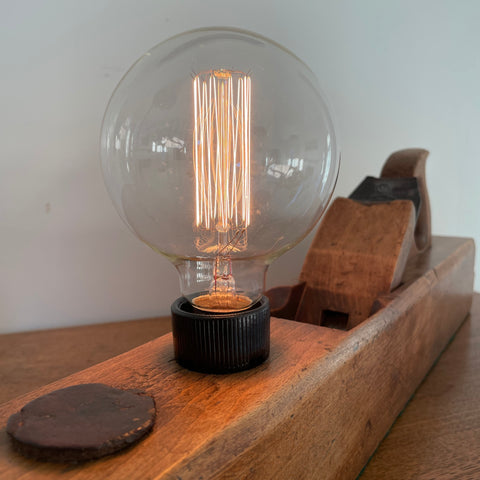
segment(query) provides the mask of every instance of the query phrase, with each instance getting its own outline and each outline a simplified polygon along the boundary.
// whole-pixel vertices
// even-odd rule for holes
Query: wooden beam
[[[1,425],[28,401],[53,390],[78,383],[99,382],[119,388],[144,390],[155,398],[157,409],[156,423],[151,434],[137,446],[118,455],[81,465],[65,466],[28,460],[13,452],[5,431],[0,437],[0,478],[95,479],[99,478],[210,479],[250,479],[355,478],[401,410],[469,311],[472,297],[474,244],[471,240],[436,237],[432,249],[419,256],[414,265],[407,266],[404,284],[394,292],[389,303],[366,321],[348,332],[285,320],[272,319],[272,350],[270,360],[255,369],[231,375],[208,375],[187,371],[174,363],[171,333],[131,351],[11,401],[0,407]]]

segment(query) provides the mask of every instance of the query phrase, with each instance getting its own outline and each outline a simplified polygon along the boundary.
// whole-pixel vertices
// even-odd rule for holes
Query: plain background
[[[347,196],[367,174],[377,176],[390,152],[407,147],[423,147],[430,151],[426,175],[432,204],[434,234],[474,237],[479,242],[480,168],[480,2],[473,0],[310,0],[237,0],[9,0],[0,2],[0,320],[0,333],[119,320],[169,314],[170,303],[179,295],[177,273],[170,263],[137,240],[118,217],[105,190],[99,163],[99,133],[103,113],[114,87],[131,64],[154,45],[182,31],[205,26],[234,26],[260,33],[287,47],[313,68],[333,109],[341,144],[343,162],[335,195]],[[270,269],[268,286],[295,283],[311,237],[278,260]]]

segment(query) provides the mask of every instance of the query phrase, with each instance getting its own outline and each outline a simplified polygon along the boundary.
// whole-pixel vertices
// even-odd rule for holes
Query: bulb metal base
[[[196,309],[183,297],[176,300],[171,306],[175,358],[178,363],[184,367],[191,370],[206,373],[232,373],[252,368],[264,362],[269,357],[270,343],[270,312],[268,298],[264,296],[255,304],[246,310],[239,312],[217,314],[204,312]]]

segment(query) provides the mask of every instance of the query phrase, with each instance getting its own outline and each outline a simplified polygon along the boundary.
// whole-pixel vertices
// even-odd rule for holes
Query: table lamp
[[[263,295],[266,271],[271,262],[303,239],[320,219],[332,194],[339,168],[339,152],[331,115],[312,71],[292,53],[274,42],[256,34],[231,28],[208,28],[183,33],[161,43],[142,56],[128,71],[115,89],[105,113],[101,135],[101,160],[106,187],[120,216],[139,239],[172,262],[179,273],[182,296],[171,305],[175,358],[179,364],[192,370],[211,373],[226,373],[248,369],[261,363],[269,356],[269,300]]]

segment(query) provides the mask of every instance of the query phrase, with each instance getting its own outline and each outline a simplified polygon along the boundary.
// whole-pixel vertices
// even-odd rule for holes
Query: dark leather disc
[[[41,460],[75,462],[93,459],[108,455],[131,445],[136,442],[152,429],[155,417],[155,405],[153,397],[113,388],[103,384],[80,384],[55,391],[29,402],[21,410],[10,417],[7,424],[7,431],[11,437],[15,449],[26,456]]]

